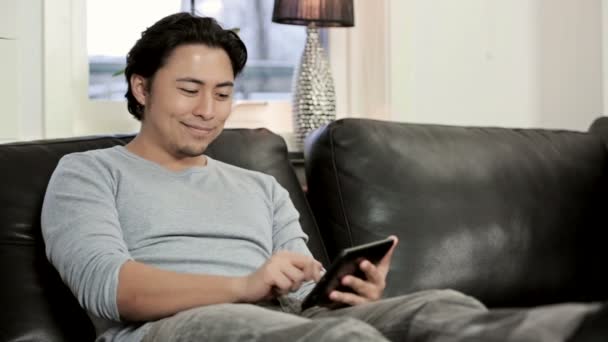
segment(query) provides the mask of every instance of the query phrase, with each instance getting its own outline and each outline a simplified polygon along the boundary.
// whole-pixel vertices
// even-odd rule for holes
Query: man
[[[376,267],[365,260],[360,266],[368,280],[347,276],[343,280],[355,293],[332,292],[331,299],[351,306],[342,309],[332,310],[315,307],[300,313],[298,304],[321,276],[322,265],[312,257],[288,194],[272,177],[221,163],[204,155],[206,148],[221,132],[230,112],[235,78],[244,66],[247,58],[246,47],[233,32],[222,29],[214,20],[181,13],[166,17],[147,29],[129,53],[126,68],[128,110],[143,123],[140,132],[128,145],[68,155],[62,158],[49,184],[43,207],[42,226],[48,257],[95,323],[99,341],[292,340],[302,341],[333,340],[357,341],[414,340],[504,340],[522,317],[510,311],[489,315],[483,305],[474,299],[453,291],[427,291],[380,301],[396,240],[390,252]],[[544,341],[571,334],[582,315],[595,308],[579,305],[568,309],[577,314],[558,319],[550,329],[531,330],[544,334]],[[512,337],[532,336],[531,340],[541,340],[524,325],[516,325],[522,329]]]

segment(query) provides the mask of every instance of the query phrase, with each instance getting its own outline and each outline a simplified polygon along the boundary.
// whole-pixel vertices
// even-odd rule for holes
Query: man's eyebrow
[[[235,84],[231,81],[225,81],[227,82],[223,82],[216,84],[215,88],[222,87],[233,87],[234,85]]]
[[[179,78],[175,81],[180,82],[188,82],[195,83],[201,85],[205,84],[205,82],[201,80],[194,78],[190,77],[187,77],[183,78]],[[227,86],[233,87],[234,83],[231,81],[224,81],[226,82],[222,82],[215,85],[215,88],[222,87],[229,87]]]
[[[201,80],[195,78],[189,77],[185,77],[183,78],[179,78],[175,81],[180,82],[189,82],[199,84],[201,85],[205,83]]]

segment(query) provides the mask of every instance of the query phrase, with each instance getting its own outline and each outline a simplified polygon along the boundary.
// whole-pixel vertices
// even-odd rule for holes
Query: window
[[[145,28],[166,15],[180,11],[193,12],[198,15],[215,17],[224,28],[237,28],[239,35],[247,46],[249,56],[247,64],[235,85],[235,100],[276,100],[287,101],[291,100],[292,78],[296,67],[299,61],[306,39],[305,27],[272,23],[271,19],[273,0],[138,0],[87,0],[87,44],[89,64],[89,98],[96,100],[123,100],[126,89],[126,83],[121,72],[124,68],[126,54]]]
[[[41,32],[44,32],[42,105],[44,114],[41,123],[44,136],[48,138],[101,134],[136,133],[140,125],[127,111],[122,91],[116,91],[117,95],[91,99],[89,88],[91,70],[96,68],[89,63],[92,56],[110,58],[111,54],[95,47],[98,39],[119,50],[119,63],[144,28],[165,15],[188,8],[190,0],[129,0],[120,2],[116,0],[55,0],[42,2]],[[385,68],[389,63],[384,37],[387,31],[389,7],[383,2],[378,3],[364,0],[356,0],[356,11],[366,14],[357,19],[357,29],[329,29],[321,32],[321,41],[330,43],[329,55],[336,88],[337,112],[338,117],[363,116],[389,106],[383,104],[387,93],[385,85],[390,70]],[[232,113],[226,124],[227,128],[245,128],[266,127],[286,138],[288,147],[294,149],[290,100],[273,100],[252,101],[235,101]],[[301,31],[302,43],[288,42],[283,46],[278,43],[271,48],[292,51],[294,70],[304,46],[305,27],[270,23],[270,12],[273,0],[263,0],[267,10],[267,24],[272,29]],[[240,34],[250,50],[254,50],[247,38],[247,31],[243,25]],[[126,86],[123,75],[109,78]],[[110,67],[106,74],[122,70],[124,65]],[[288,93],[291,89],[291,78],[288,86],[281,87],[279,93]],[[211,5],[199,6],[199,12],[208,12]],[[221,4],[221,11],[226,13],[228,1],[224,0]],[[258,94],[248,94],[249,99],[259,99]],[[239,24],[225,23],[225,27],[239,27]],[[251,0],[235,0],[235,4],[255,1]],[[128,22],[133,23],[132,28],[125,28]],[[242,20],[251,20],[248,13]],[[127,44],[122,48],[118,48],[119,44]],[[165,5],[172,7],[162,10]],[[384,117],[376,114],[375,118]]]

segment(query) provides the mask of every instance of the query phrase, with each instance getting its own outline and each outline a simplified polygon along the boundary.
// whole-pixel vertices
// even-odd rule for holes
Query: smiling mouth
[[[215,129],[211,127],[206,127],[195,125],[187,124],[182,122],[183,125],[195,132],[202,134],[204,134],[212,132]]]

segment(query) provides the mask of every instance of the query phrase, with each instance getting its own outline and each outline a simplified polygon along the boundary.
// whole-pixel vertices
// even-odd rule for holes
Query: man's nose
[[[204,94],[199,100],[193,112],[194,115],[202,117],[205,121],[213,119],[214,115],[214,103],[213,98],[211,94]]]

